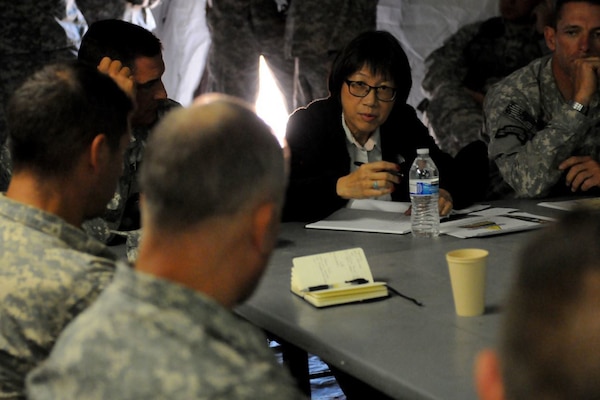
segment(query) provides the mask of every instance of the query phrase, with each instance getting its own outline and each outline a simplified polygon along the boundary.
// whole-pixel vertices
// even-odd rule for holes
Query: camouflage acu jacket
[[[0,399],[8,398],[15,399],[22,398],[25,375],[48,355],[58,335],[71,320],[91,303],[111,280],[114,272],[115,257],[105,245],[88,236],[81,230],[67,223],[59,217],[14,201],[0,194]]]
[[[119,264],[113,284],[109,286],[92,306],[67,328],[57,343],[49,359],[28,377],[27,390],[29,399],[229,399],[302,399],[286,369],[278,364],[262,333],[211,299],[186,287],[133,270],[126,264]]]
[[[488,150],[490,158],[497,166],[501,177],[510,187],[503,195],[529,198],[563,194],[567,193],[564,176],[565,172],[558,169],[560,163],[571,156],[586,155],[600,161],[600,111],[598,94],[590,104],[588,116],[570,107],[557,88],[552,72],[552,56],[544,56],[512,74],[491,88],[484,103],[485,127],[489,142]],[[496,190],[501,188],[498,182]]]

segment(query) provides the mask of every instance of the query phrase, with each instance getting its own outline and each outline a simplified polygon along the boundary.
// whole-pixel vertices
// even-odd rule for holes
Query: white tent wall
[[[429,53],[441,45],[443,41],[465,24],[485,19],[498,14],[498,0],[379,0],[377,11],[377,28],[391,32],[399,39],[409,58],[411,64],[413,77],[413,87],[409,97],[409,104],[416,106],[424,96],[420,86],[424,75],[424,60]],[[206,0],[162,0],[159,6],[153,9],[157,27],[155,32],[163,43],[166,68],[164,82],[170,96],[185,105],[191,104],[194,91],[200,80],[205,63],[210,40],[205,18],[205,10]]]
[[[163,81],[170,98],[174,99],[187,106],[191,103],[194,91],[199,84],[210,44],[210,37],[206,23],[205,12],[206,0],[162,0],[157,8],[152,9],[157,26],[154,32],[163,44],[163,54],[166,66],[166,70],[163,76]]]
[[[412,68],[413,86],[407,102],[415,107],[424,97],[421,87],[421,82],[425,74],[424,65],[425,58],[434,50],[442,45],[444,41],[461,27],[469,23],[486,19],[499,14],[498,9],[499,0],[379,0],[377,11],[377,29],[386,30],[395,35],[401,43],[409,59]]]

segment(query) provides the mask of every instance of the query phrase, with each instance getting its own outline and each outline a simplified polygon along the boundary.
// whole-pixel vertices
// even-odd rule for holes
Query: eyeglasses
[[[390,102],[394,100],[396,95],[396,89],[391,87],[385,86],[371,86],[361,81],[357,81],[345,80],[345,81],[348,86],[350,94],[356,97],[365,97],[369,94],[371,90],[375,90],[375,94],[377,99],[384,102]]]

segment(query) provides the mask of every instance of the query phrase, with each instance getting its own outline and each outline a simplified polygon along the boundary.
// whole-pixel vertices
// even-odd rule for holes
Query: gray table
[[[364,381],[395,398],[410,399],[476,399],[472,378],[473,360],[479,350],[494,345],[501,318],[501,307],[514,270],[514,262],[522,245],[535,231],[517,233],[478,239],[461,239],[445,236],[434,239],[415,239],[410,235],[404,235],[308,230],[298,223],[282,224],[279,245],[273,255],[264,277],[254,295],[235,311],[251,322],[308,352],[317,355],[328,363]],[[375,279],[387,281],[390,286],[424,303],[424,308],[395,295],[380,301],[344,305],[322,309],[315,308],[290,292],[290,270],[293,257],[352,248],[363,247]],[[489,250],[486,302],[486,313],[479,317],[459,317],[455,315],[445,253],[451,249],[475,247]],[[537,206],[535,201],[496,202],[496,206],[513,206],[532,213],[555,217],[562,212]]]

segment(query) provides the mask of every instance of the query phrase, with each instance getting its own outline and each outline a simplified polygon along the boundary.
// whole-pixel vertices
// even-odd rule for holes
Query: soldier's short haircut
[[[13,94],[7,108],[8,142],[15,172],[23,167],[34,170],[43,176],[59,175],[69,172],[97,134],[105,134],[112,149],[118,149],[122,135],[129,132],[128,117],[133,108],[133,103],[111,78],[92,67],[75,62],[50,64],[27,79]]]
[[[600,6],[600,0],[554,0],[554,10],[550,19],[553,27],[557,27],[557,23],[561,16],[562,9],[565,4],[575,2],[583,2],[591,4]]]
[[[404,104],[408,97],[412,84],[411,71],[408,59],[398,40],[391,33],[384,31],[368,31],[359,35],[349,42],[339,53],[333,63],[328,83],[330,95],[339,99],[344,82],[349,76],[358,71],[365,65],[375,74],[383,76],[387,79],[392,79],[397,90],[396,103]]]
[[[154,129],[147,144],[140,173],[141,186],[148,215],[153,224],[167,231],[177,231],[202,222],[208,218],[234,215],[249,209],[261,201],[273,201],[281,207],[286,183],[282,148],[269,127],[246,105],[239,100],[222,95],[206,95],[200,98],[210,100],[203,103],[172,111]]]
[[[576,211],[564,217],[554,225],[546,228],[522,250],[517,273],[505,307],[503,331],[501,335],[500,355],[506,398],[515,400],[524,399],[600,399],[600,321],[597,313],[600,307],[600,214],[596,211]]]
[[[139,57],[153,57],[162,53],[162,45],[160,41],[154,34],[142,27],[122,20],[109,19],[98,21],[92,24],[84,35],[78,53],[78,60],[95,66],[98,65],[103,57],[109,57],[114,60],[118,60],[133,70],[135,59]]]

